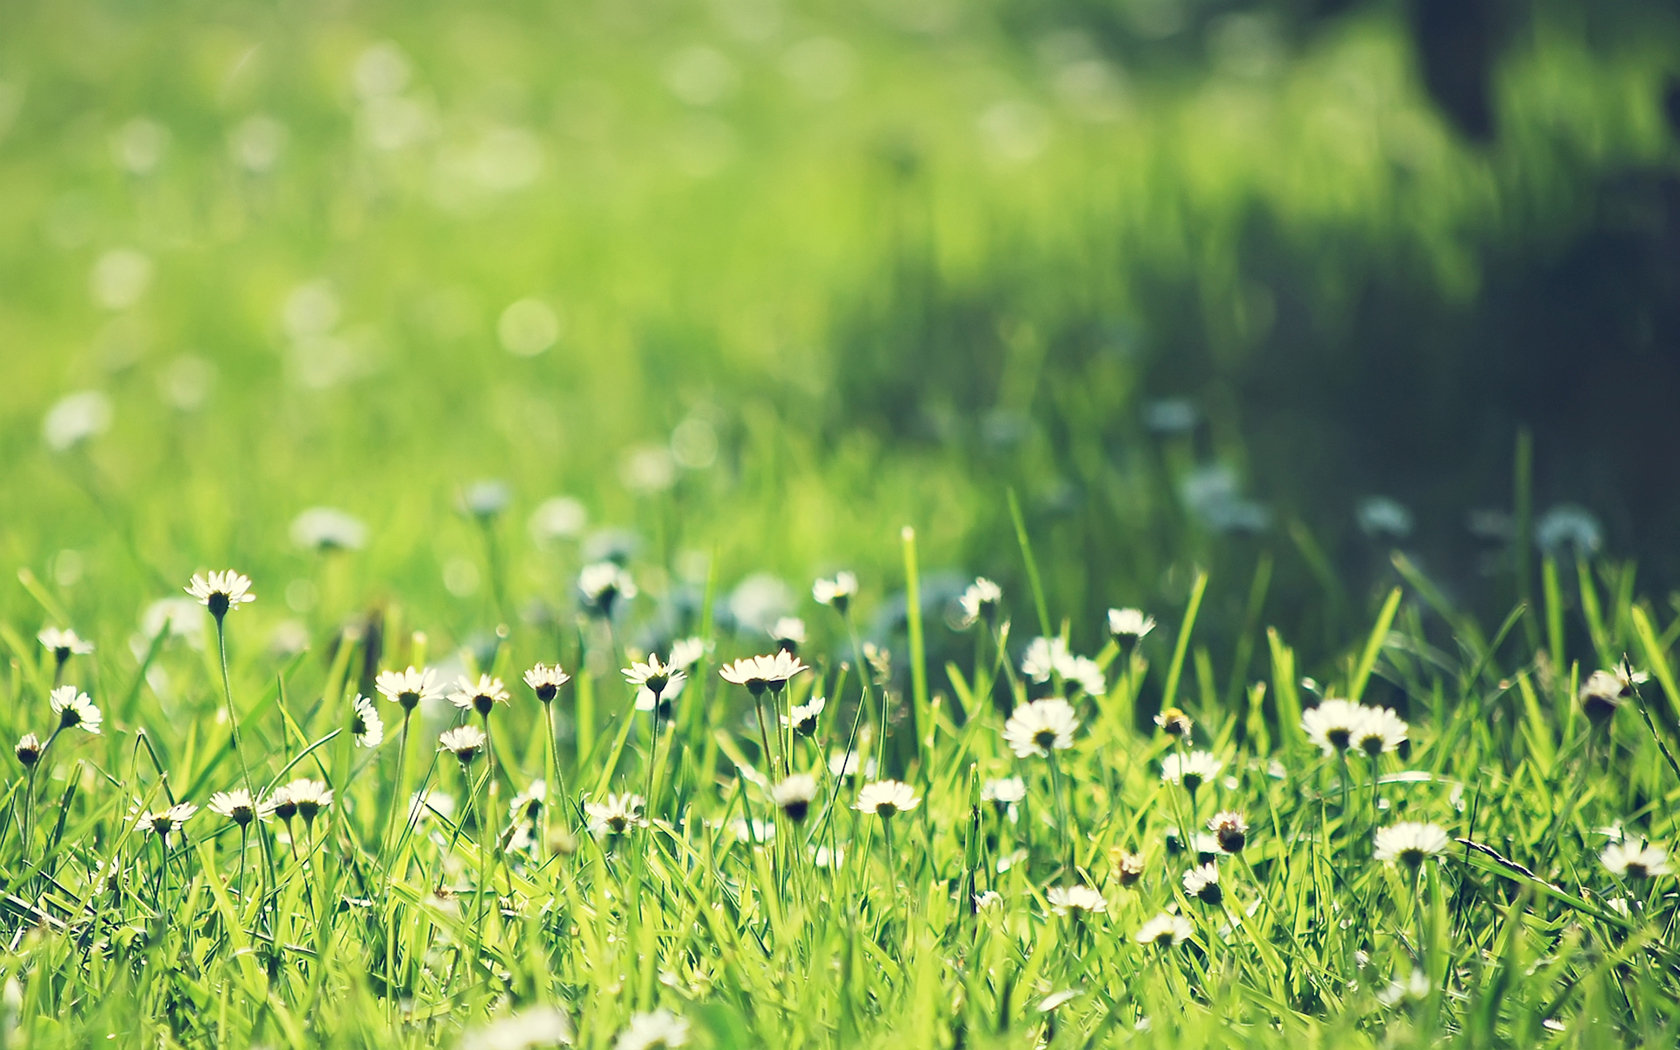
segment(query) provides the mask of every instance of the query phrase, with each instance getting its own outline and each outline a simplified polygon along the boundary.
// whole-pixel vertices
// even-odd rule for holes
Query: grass
[[[0,827],[10,942],[1,963],[13,1036],[23,1045],[83,1045],[111,1032],[133,1045],[439,1045],[495,1016],[551,1006],[575,1020],[578,1045],[610,1046],[634,1014],[663,1008],[686,1020],[696,1045],[1016,1045],[1202,1044],[1505,1045],[1663,1045],[1676,1031],[1673,878],[1616,876],[1598,860],[1610,826],[1662,845],[1675,835],[1671,647],[1680,622],[1614,598],[1614,574],[1580,566],[1577,593],[1546,589],[1564,620],[1591,609],[1601,650],[1564,666],[1522,644],[1515,620],[1489,642],[1450,629],[1416,587],[1397,588],[1311,691],[1400,704],[1410,738],[1397,754],[1328,756],[1298,730],[1299,676],[1286,640],[1272,631],[1270,672],[1229,695],[1189,618],[1123,645],[1073,624],[1073,647],[1094,649],[1105,680],[1095,694],[1064,682],[1080,721],[1069,749],[1017,758],[1003,740],[1005,717],[1059,679],[1034,686],[1008,653],[1017,595],[972,630],[972,658],[927,667],[927,648],[959,639],[937,605],[928,606],[924,638],[899,636],[862,676],[849,656],[881,585],[868,579],[845,613],[806,602],[808,671],[757,699],[715,674],[724,662],[768,648],[762,634],[714,629],[658,735],[616,669],[630,660],[622,629],[665,602],[647,592],[610,621],[569,609],[552,633],[521,627],[478,650],[439,650],[395,604],[380,631],[327,632],[316,651],[281,657],[259,643],[270,595],[228,614],[230,707],[209,613],[126,647],[121,624],[92,632],[99,648],[66,663],[10,625],[9,730],[49,730],[45,696],[59,678],[89,689],[107,716],[100,735],[65,728],[31,778],[13,777]],[[465,766],[433,743],[456,709],[427,700],[400,729],[400,706],[383,700],[384,746],[353,746],[350,701],[371,669],[422,664],[514,681],[529,664],[557,659],[575,675],[548,709],[522,686],[490,714],[488,752]],[[242,755],[260,796],[301,775],[332,785],[334,798],[313,821],[235,823],[203,810],[165,840],[139,814],[243,784]],[[919,803],[887,820],[853,808],[863,778],[834,779],[826,759],[848,742],[914,791]],[[1602,723],[1574,702],[1578,682],[1624,648],[1651,676]],[[1373,859],[1374,834],[1402,821],[1436,823],[1454,840],[1415,870]],[[1140,715],[1156,678],[1193,666],[1176,697],[1196,722],[1190,738],[1165,736]],[[754,729],[759,703],[780,711],[817,694],[829,699],[812,738]],[[816,776],[809,812],[797,823],[771,803],[767,787],[792,769]],[[1163,760],[1205,750],[1221,765],[1195,792],[1162,779]],[[1246,845],[1232,856],[1197,840],[1216,810],[1246,815]],[[1178,947],[1140,946],[1133,935],[1162,911],[1190,921]],[[1186,894],[1181,876],[1204,859],[1218,864],[1223,900],[1213,905]],[[1097,889],[1102,912],[1058,916],[1050,891],[1073,885]],[[593,807],[632,791],[647,803],[614,835]],[[1013,775],[1025,782],[1019,803],[982,802],[982,783]],[[508,802],[553,768],[556,785],[538,807]],[[1121,880],[1121,853],[1142,855],[1141,879]],[[405,818],[404,798],[423,788],[434,804]]]
[[[1421,99],[1392,13],[1342,20],[1263,71],[1129,71],[1068,25],[967,5],[687,5],[219,4],[214,12],[82,2],[9,8],[0,57],[0,453],[8,472],[0,597],[0,733],[37,735],[45,754],[0,781],[0,1041],[25,1046],[516,1046],[571,1030],[578,1046],[627,1046],[664,1009],[702,1046],[1675,1045],[1674,878],[1618,878],[1600,860],[1609,827],[1672,845],[1680,726],[1675,599],[1644,593],[1634,563],[1531,555],[1547,446],[1517,438],[1514,539],[1483,578],[1324,528],[1341,494],[1268,493],[1269,529],[1229,529],[1184,494],[1222,468],[1238,501],[1267,469],[1311,482],[1243,398],[1303,298],[1324,390],[1351,390],[1361,288],[1389,277],[1447,312],[1475,304],[1502,254],[1545,256],[1595,222],[1594,181],[1673,164],[1656,101],[1675,27],[1666,15],[1611,55],[1549,8],[1500,73],[1505,140],[1485,153],[1456,142]],[[503,679],[512,695],[487,716],[376,699],[384,740],[358,747],[354,698],[408,665]],[[1324,696],[1395,708],[1410,741],[1379,758],[1324,756],[1301,724]],[[805,673],[757,698],[717,672],[768,649],[780,615],[803,618]],[[1047,691],[1068,696],[1080,724],[1053,757],[1016,757],[1002,736],[1014,711]],[[321,813],[240,826],[207,808],[214,793],[246,788],[261,799],[301,778],[333,791]],[[688,637],[703,642],[667,715],[638,712],[621,670]],[[1242,854],[1218,857],[1220,904],[1186,894],[1197,834],[1226,809],[1250,824]],[[228,565],[252,576],[257,601],[217,619],[181,594],[191,574]],[[1432,821],[1452,842],[1415,872],[1373,858],[1378,829]],[[1603,725],[1586,716],[1580,687],[1625,657],[1648,676]],[[577,591],[585,566],[620,560],[640,591],[605,619]],[[366,528],[339,546],[295,534],[302,510],[342,506]],[[1035,637],[1059,638],[1089,662],[1030,683],[1021,659]],[[954,601],[977,573],[1002,583],[998,617],[962,630]],[[866,779],[906,782],[917,804],[886,820],[854,808]],[[68,682],[103,712],[102,733],[62,728],[48,697]],[[1162,780],[1163,762],[1198,750],[1222,765],[1195,793]],[[1136,645],[1109,638],[1100,613],[1139,605],[1161,622]],[[845,612],[810,598],[810,582],[850,568],[862,583]],[[489,729],[487,748],[465,766],[436,743],[456,723]],[[35,638],[42,626],[73,627],[96,646],[62,663]],[[824,697],[814,737],[778,731],[770,712]],[[1163,911],[1190,923],[1182,945],[1146,947],[1134,935]],[[791,771],[816,780],[800,823],[769,794]],[[1154,397],[1193,397],[1194,428],[1150,427]],[[572,676],[547,705],[519,681],[538,662]],[[609,797],[643,796],[619,834],[597,833]],[[1455,376],[1454,342],[1428,340],[1419,368]],[[1168,738],[1151,719],[1176,705],[1195,721],[1191,740]],[[1055,908],[1081,885],[1105,906],[1080,920]],[[201,806],[168,836],[142,815]],[[829,755],[850,749],[874,773],[832,774]],[[982,798],[1014,775],[1024,796],[1004,807]]]

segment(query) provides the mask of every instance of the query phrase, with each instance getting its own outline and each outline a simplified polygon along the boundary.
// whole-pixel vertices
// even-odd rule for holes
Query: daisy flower
[[[719,670],[720,676],[727,682],[745,687],[753,697],[759,697],[769,686],[765,670],[761,665],[762,657],[749,657],[724,664]]]
[[[800,735],[808,738],[815,735],[818,725],[818,719],[826,706],[826,698],[819,696],[813,696],[804,704],[793,706],[788,714],[782,717],[782,724],[791,728]]]
[[[1408,724],[1389,708],[1372,708],[1366,707],[1351,733],[1351,745],[1373,759],[1386,752],[1396,751],[1407,738]]]
[[[814,582],[812,592],[814,600],[820,604],[833,607],[843,615],[847,612],[851,599],[858,593],[859,583],[855,574],[849,571],[840,571],[831,579],[819,579]]]
[[[1579,701],[1583,712],[1592,723],[1601,724],[1609,720],[1631,693],[1630,679],[1614,672],[1598,670],[1593,672],[1581,686],[1579,692]]]
[[[688,679],[684,676],[672,678],[660,694],[656,694],[644,685],[638,688],[634,704],[634,710],[645,712],[654,711],[657,705],[661,719],[670,717],[676,699],[684,692]]]
[[[298,778],[278,789],[273,796],[275,800],[283,799],[306,824],[310,825],[322,810],[332,806],[334,792],[323,782],[308,778]],[[276,814],[280,813],[280,802],[276,801]]]
[[[73,629],[62,629],[54,627],[42,628],[37,637],[43,647],[53,654],[57,663],[61,665],[68,661],[72,655],[87,655],[94,651],[94,644],[81,638]]]
[[[1403,822],[1376,830],[1374,840],[1374,860],[1390,864],[1398,863],[1415,870],[1428,858],[1440,854],[1448,847],[1450,840],[1446,832],[1436,824],[1423,822]]]
[[[547,704],[552,702],[557,697],[559,689],[570,681],[570,675],[564,672],[558,664],[552,666],[539,663],[524,673],[523,680],[535,693],[540,702]]]
[[[995,618],[1001,605],[1002,591],[998,584],[986,577],[978,577],[964,591],[957,601],[961,610],[960,626],[965,630],[983,621],[989,623]]]
[[[49,695],[50,707],[58,717],[60,730],[79,727],[92,734],[101,734],[102,713],[86,694],[72,685],[64,685],[53,689]]]
[[[411,666],[403,671],[386,670],[379,673],[375,681],[376,691],[390,701],[399,704],[405,713],[410,712],[424,701],[438,699],[446,695],[445,688],[436,681],[436,673],[430,668],[421,670]]]
[[[1107,613],[1107,622],[1108,632],[1117,644],[1140,641],[1156,627],[1156,620],[1136,608],[1110,608]]]
[[[1120,847],[1114,847],[1109,854],[1110,862],[1118,882],[1124,889],[1134,886],[1141,878],[1145,871],[1145,862],[1142,855]]]
[[[1223,763],[1208,751],[1198,750],[1187,754],[1175,752],[1162,759],[1162,779],[1169,783],[1181,785],[1191,792],[1197,791],[1203,784],[1216,776],[1223,767]]]
[[[460,709],[474,711],[486,719],[497,703],[508,704],[510,697],[501,680],[486,674],[481,674],[476,682],[466,677],[460,679],[455,689],[448,696],[449,701]]]
[[[352,733],[356,746],[369,749],[378,747],[384,741],[384,724],[372,700],[358,693],[352,702],[353,706],[351,725]]]
[[[1026,798],[1026,786],[1023,778],[1019,776],[989,779],[982,783],[980,793],[980,801],[991,803],[1001,810],[1022,801]]]
[[[1193,729],[1193,721],[1184,711],[1177,707],[1169,707],[1155,716],[1154,722],[1167,736],[1188,739]]]
[[[682,1047],[688,1043],[690,1032],[689,1021],[661,1008],[655,1011],[635,1014],[613,1045],[613,1050],[657,1050]]]
[[[539,819],[546,800],[547,791],[545,780],[534,780],[525,791],[517,795],[510,801],[509,808],[510,820],[535,822]]]
[[[1600,855],[1600,860],[1613,875],[1633,879],[1653,878],[1671,872],[1666,851],[1659,846],[1643,843],[1636,845],[1631,842],[1615,842],[1606,847]]]
[[[198,812],[198,807],[190,802],[182,802],[158,811],[150,811],[140,816],[139,826],[156,835],[166,843],[171,834],[182,829],[185,822]]]
[[[876,763],[873,757],[862,759],[858,751],[843,752],[836,749],[830,753],[827,764],[831,774],[838,779],[847,779],[857,774],[861,768],[865,777],[873,777],[876,771]]]
[[[668,686],[681,682],[687,676],[684,672],[662,662],[657,655],[650,654],[646,661],[633,661],[631,667],[621,670],[628,684],[648,690],[656,701]]]
[[[575,1043],[575,1029],[567,1016],[553,1006],[539,1005],[502,1017],[468,1033],[459,1044],[460,1050],[533,1050],[540,1047],[569,1046]]]
[[[689,670],[709,654],[711,648],[707,640],[697,637],[687,637],[673,642],[670,648],[669,662],[672,666],[685,670]]]
[[[805,644],[807,637],[806,624],[797,617],[785,616],[776,620],[768,632],[770,637],[780,650],[796,655],[800,647]]]
[[[861,812],[874,814],[884,819],[889,819],[899,813],[913,810],[922,801],[911,786],[900,781],[890,779],[868,783],[861,788],[854,808]]]
[[[621,835],[634,826],[643,826],[648,822],[639,814],[645,802],[640,795],[629,793],[607,795],[605,802],[587,802],[584,807],[589,828],[597,835]]]
[[[1207,863],[1186,871],[1183,876],[1183,884],[1186,893],[1204,903],[1218,905],[1222,900],[1222,890],[1219,883],[1219,873],[1216,863]]]
[[[1073,734],[1080,724],[1074,708],[1063,698],[1053,697],[1030,702],[1016,709],[1006,723],[1002,733],[1004,740],[1018,757],[1049,757],[1053,750],[1069,749],[1073,743]]]
[[[31,732],[21,737],[15,746],[14,751],[17,760],[26,768],[33,767],[39,760],[43,751],[43,746],[37,735]]]
[[[1208,827],[1217,840],[1221,850],[1229,854],[1238,854],[1245,847],[1249,826],[1244,815],[1237,811],[1223,811],[1216,814],[1209,822]]]
[[[791,679],[810,669],[801,660],[786,649],[782,649],[771,655],[758,657],[760,672],[772,692],[779,693]]]
[[[603,619],[610,619],[618,603],[636,597],[637,589],[629,573],[615,562],[604,561],[585,566],[579,572],[578,587],[586,611]]]
[[[1189,921],[1180,915],[1162,912],[1143,924],[1135,935],[1135,940],[1140,944],[1164,948],[1180,945],[1192,935],[1193,929]]]
[[[815,798],[817,787],[814,777],[807,774],[793,774],[771,788],[771,800],[795,823],[801,823],[807,815],[811,801]]]
[[[470,765],[486,745],[486,734],[478,726],[467,724],[443,731],[439,737],[439,750],[451,752],[464,766]]]
[[[230,791],[214,793],[209,799],[208,807],[212,812],[229,819],[243,829],[255,820],[266,819],[273,813],[272,802],[256,802],[248,790],[242,788]]]
[[[186,593],[205,606],[219,622],[230,611],[255,600],[255,596],[250,593],[251,579],[231,570],[210,572],[207,577],[201,574],[195,574],[185,589]]]
[[[1107,909],[1107,901],[1098,890],[1085,885],[1051,887],[1046,894],[1047,900],[1055,914],[1080,919],[1089,914],[1105,913]]]
[[[1355,702],[1343,699],[1326,699],[1303,713],[1301,724],[1309,739],[1327,755],[1343,754],[1351,744],[1354,731],[1359,728],[1367,709]]]

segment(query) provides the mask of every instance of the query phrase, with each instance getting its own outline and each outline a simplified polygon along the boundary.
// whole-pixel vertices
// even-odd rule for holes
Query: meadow
[[[1378,4],[1310,25],[1290,5],[1074,0],[1051,4],[682,2],[131,5],[14,3],[0,15],[0,565],[0,729],[15,746],[0,791],[0,1043],[6,1046],[467,1047],[1674,1046],[1680,1033],[1674,846],[1680,727],[1672,501],[1645,466],[1666,447],[1663,195],[1678,166],[1665,96],[1680,25],[1658,5],[1540,3],[1497,72],[1498,143],[1469,142],[1424,94],[1402,14]],[[1587,249],[1647,259],[1632,277],[1606,262],[1574,297]],[[1552,342],[1592,347],[1594,367],[1547,358]]]

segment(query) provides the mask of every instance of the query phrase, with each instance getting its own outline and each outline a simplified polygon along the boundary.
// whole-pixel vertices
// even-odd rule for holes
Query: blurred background
[[[1194,565],[1212,569],[1209,623],[1277,622],[1305,645],[1345,642],[1350,610],[1393,579],[1389,551],[1402,548],[1451,595],[1504,614],[1536,552],[1637,561],[1645,590],[1680,582],[1680,358],[1680,16],[1674,4],[1628,0],[697,0],[121,3],[15,0],[0,12],[0,461],[7,483],[0,549],[74,610],[137,609],[199,568],[238,567],[297,614],[344,613],[398,594],[459,633],[566,601],[578,563],[625,552],[651,595],[715,571],[721,587],[753,582],[792,608],[816,570],[851,566],[888,591],[901,579],[899,526],[915,524],[935,594],[977,572],[997,576],[1028,609],[1007,491],[1016,491],[1054,602],[1089,645],[1106,604],[1181,609]],[[499,570],[462,501],[496,517],[507,566]],[[316,505],[343,509],[362,535],[297,521]],[[12,588],[0,610],[36,607]]]

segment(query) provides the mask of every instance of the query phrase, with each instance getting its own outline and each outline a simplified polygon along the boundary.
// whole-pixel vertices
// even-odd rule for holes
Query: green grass
[[[1466,148],[1423,103],[1392,12],[1338,22],[1261,74],[1120,67],[1068,25],[980,5],[888,5],[190,4],[164,9],[83,2],[9,6],[0,25],[0,443],[8,499],[0,541],[0,733],[51,735],[53,685],[73,682],[104,712],[103,733],[61,732],[32,776],[18,764],[0,781],[0,1034],[5,1046],[452,1046],[499,1016],[558,1009],[584,1046],[611,1047],[638,1012],[672,1010],[702,1046],[1398,1046],[1675,1045],[1674,879],[1620,884],[1598,860],[1611,824],[1670,846],[1680,780],[1675,599],[1644,593],[1632,562],[1559,563],[1528,554],[1542,459],[1521,439],[1513,495],[1519,540],[1482,581],[1317,530],[1315,508],[1280,500],[1265,534],[1225,534],[1186,508],[1181,486],[1215,461],[1244,486],[1268,448],[1246,444],[1242,375],[1270,361],[1281,295],[1305,294],[1329,370],[1346,367],[1361,283],[1392,268],[1445,311],[1474,304],[1498,252],[1543,254],[1595,221],[1591,180],[1673,159],[1655,102],[1675,34],[1671,18],[1606,53],[1550,8],[1501,70],[1502,147]],[[513,696],[490,716],[492,762],[435,757],[454,708],[428,703],[405,730],[391,702],[381,747],[354,746],[351,699],[409,664],[502,676]],[[818,790],[802,826],[769,802],[778,744],[720,666],[767,650],[775,613],[805,618],[807,671],[769,708],[826,696],[816,739],[784,742]],[[1081,724],[1055,760],[1013,757],[1001,731],[1028,694],[1020,656],[1042,634],[1096,660],[1105,688],[1072,696]],[[141,812],[301,777],[330,783],[335,799],[313,825],[267,822],[249,834],[204,809],[166,842],[137,823]],[[1324,758],[1300,725],[1321,695],[1397,708],[1411,742],[1377,760]],[[1167,841],[1232,808],[1252,825],[1242,857],[1220,860],[1224,908],[1189,900]],[[635,712],[620,669],[689,635],[709,644],[667,720]],[[251,574],[258,601],[229,615],[226,667],[207,611],[166,606],[194,572],[225,566]],[[852,809],[860,784],[825,772],[847,742],[922,799],[886,824]],[[1376,828],[1432,820],[1457,840],[1414,881],[1371,857]],[[1159,774],[1176,747],[1150,719],[1174,703],[1224,768],[1192,797]],[[616,547],[641,590],[609,627],[578,606],[579,570]],[[1588,721],[1579,685],[1626,655],[1651,676],[1605,727]],[[368,526],[359,549],[322,552],[290,537],[309,506],[344,507]],[[78,390],[102,395],[112,419],[61,449],[42,440],[46,417]],[[979,572],[1003,583],[1003,620],[959,631],[950,599]],[[628,791],[650,796],[651,825],[597,838],[582,807]],[[1194,394],[1203,422],[1194,435],[1151,434],[1140,412],[1161,393]],[[553,311],[553,345],[504,346],[504,310],[532,298]],[[1162,623],[1133,650],[1108,639],[1099,613],[1110,605],[1141,605]],[[848,616],[812,602],[810,580],[849,567],[863,580]],[[1054,914],[1048,892],[1076,883],[1101,891],[1107,911],[1081,922]],[[1155,952],[1133,935],[1165,908],[1191,920],[1187,943]],[[34,637],[43,626],[72,626],[97,647],[60,668]],[[574,677],[549,708],[518,682],[528,666],[558,661]],[[575,497],[589,521],[562,536],[537,529],[544,500]],[[477,520],[460,505],[478,478],[508,483],[508,506]],[[406,798],[423,784],[455,804],[408,827]],[[1024,778],[1013,816],[979,799],[986,780]],[[535,827],[507,810],[538,779],[549,791]],[[1120,886],[1116,849],[1144,856],[1142,881]],[[1452,375],[1451,344],[1428,344],[1418,365]],[[272,166],[238,158],[279,127]],[[420,117],[412,139],[377,141],[405,113]],[[757,820],[777,831],[756,847],[736,826]]]

